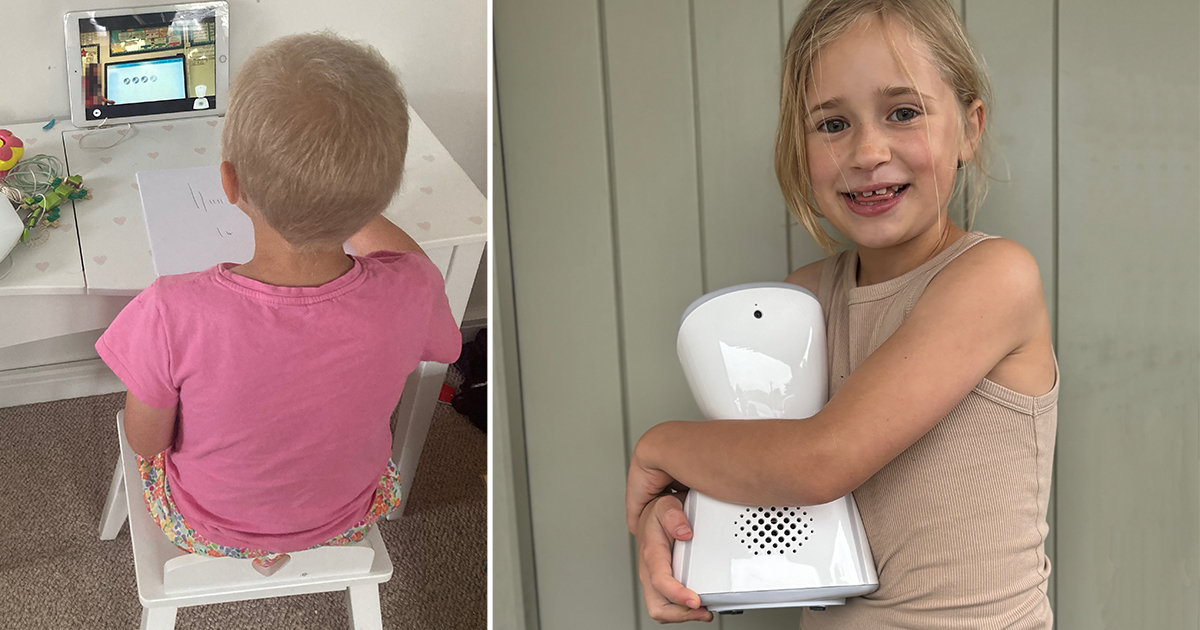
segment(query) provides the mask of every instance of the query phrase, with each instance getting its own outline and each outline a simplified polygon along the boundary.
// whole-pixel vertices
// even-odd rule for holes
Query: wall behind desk
[[[397,69],[412,106],[482,193],[487,194],[487,0],[338,0],[230,0],[230,80],[255,48],[285,34],[331,29],[344,36],[372,44]],[[0,14],[6,29],[0,44],[0,80],[0,122],[10,123],[70,118],[66,72],[63,16],[69,11],[152,5],[155,0],[50,0],[27,2],[0,0]],[[464,319],[468,321],[486,319],[486,264],[481,267]]]
[[[329,28],[348,38],[364,40],[374,46],[398,69],[412,105],[480,190],[486,193],[487,161],[487,8],[485,0],[441,0],[435,3],[421,0],[230,0],[231,80],[254,48],[283,35]],[[0,121],[10,123],[61,118],[69,111],[63,20],[67,11],[153,5],[153,0],[48,0],[37,2],[0,1],[6,31],[0,43],[0,90]]]

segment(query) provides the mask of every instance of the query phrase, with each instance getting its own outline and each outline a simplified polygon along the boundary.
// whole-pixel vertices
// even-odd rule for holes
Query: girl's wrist
[[[672,446],[677,444],[677,434],[678,426],[685,423],[674,421],[668,421],[656,425],[645,433],[636,448],[641,453],[640,461],[645,469],[666,470],[668,466],[669,453]]]

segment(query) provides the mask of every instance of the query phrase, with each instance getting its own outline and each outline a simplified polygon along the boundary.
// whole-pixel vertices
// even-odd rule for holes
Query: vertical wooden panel
[[[1055,304],[1054,91],[1054,0],[1012,0],[1002,4],[981,0],[969,0],[967,10],[967,26],[976,51],[984,58],[994,93],[994,105],[987,117],[987,126],[992,144],[989,170],[993,176],[986,202],[977,215],[975,226],[979,230],[1015,240],[1028,249],[1038,261],[1052,323],[1055,319]],[[1019,38],[1021,46],[1012,45]]]
[[[782,279],[787,273],[787,218],[779,212],[784,205],[773,171],[773,145],[777,120],[780,61],[779,33],[780,27],[779,4],[772,2],[732,3],[709,0],[694,1],[694,18],[701,173],[703,241],[707,291],[745,282]]]
[[[633,628],[634,624],[632,569],[628,534],[624,522],[625,439],[622,414],[605,106],[598,6],[594,2],[563,3],[552,0],[515,0],[497,5],[495,12],[498,95],[501,113],[524,414],[541,627],[545,630]]]
[[[784,210],[790,233],[789,244],[789,271],[793,270],[826,257],[827,255],[808,232],[799,223],[787,208],[785,203]],[[781,0],[782,11],[781,30],[781,45],[780,54],[781,60],[794,25],[801,12],[808,4],[808,0]],[[844,240],[840,234],[829,225],[827,221],[821,220],[827,232],[836,239]]]
[[[1124,1],[1059,0],[1059,342],[1062,379],[1058,441],[1058,540],[1057,623],[1062,630],[1198,627],[1200,594],[1200,467],[1198,461],[1200,358],[1200,197],[1198,191],[1200,132],[1200,5],[1164,0],[1140,3],[1135,11]]]
[[[686,306],[703,293],[697,182],[695,128],[689,8],[686,0],[647,3],[636,0],[605,0],[604,5],[605,35],[608,69],[615,206],[619,248],[619,285],[624,344],[624,367],[629,445],[630,452],[642,434],[654,424],[671,419],[699,419],[699,414],[681,370],[674,345],[679,319]],[[657,626],[648,615],[640,592],[633,602],[643,629]]]
[[[637,0],[606,0],[606,10],[616,205],[619,230],[621,283],[631,447],[645,430],[663,420],[700,417],[676,357],[675,340],[679,319],[686,307],[703,293],[697,191],[696,154],[688,6],[686,2],[643,3]]]
[[[1055,32],[1054,0],[1012,0],[1002,5],[984,0],[967,0],[965,11],[969,36],[978,54],[983,57],[993,87],[994,105],[987,115],[986,127],[991,143],[989,171],[993,179],[985,203],[979,210],[973,228],[1018,241],[1034,255],[1039,266],[1052,328],[1056,326],[1056,200],[1054,192],[1055,103],[1054,98]],[[1049,595],[1053,608],[1055,600],[1054,584],[1058,576],[1054,541],[1058,531],[1055,515],[1058,479],[1052,480],[1048,521],[1050,529],[1045,550],[1052,564]]]
[[[537,600],[530,515],[524,422],[522,413],[511,259],[500,121],[493,99],[492,239],[490,248],[494,257],[492,286],[493,306],[491,326],[493,357],[493,373],[490,383],[493,393],[492,417],[493,463],[492,472],[493,498],[493,556],[492,583],[494,604],[492,621],[498,630],[538,630]]]

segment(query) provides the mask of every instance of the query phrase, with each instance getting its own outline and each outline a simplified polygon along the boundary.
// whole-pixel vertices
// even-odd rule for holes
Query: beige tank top
[[[935,427],[854,491],[879,575],[878,591],[820,611],[803,611],[802,630],[965,629],[1050,630],[1053,620],[1046,592],[1050,564],[1043,551],[1048,528],[1046,519],[1055,439],[1058,386],[1057,366],[1055,384],[1049,393],[1036,397],[1023,395],[984,379]],[[861,288],[856,286],[857,254],[852,250],[828,258],[823,268],[818,295],[827,323],[831,399],[848,376],[900,326],[935,275],[967,249],[991,237],[974,231],[914,270],[889,281]]]

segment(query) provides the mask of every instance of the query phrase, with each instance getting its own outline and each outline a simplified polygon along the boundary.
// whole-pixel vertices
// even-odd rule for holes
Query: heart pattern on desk
[[[31,137],[25,140],[24,139],[25,144],[32,146],[33,145],[37,143],[37,138],[35,137]]]
[[[60,240],[81,252],[87,284],[99,290],[126,290],[153,279],[152,267],[147,264],[153,256],[146,241],[136,172],[157,169],[188,168],[219,163],[219,141],[224,119],[197,119],[135,124],[119,147],[107,150],[88,150],[70,139],[73,135],[86,140],[86,129],[57,129],[52,134],[65,139],[72,165],[99,189],[95,200],[77,204],[79,233],[85,237],[77,244],[70,238]],[[488,224],[486,201],[424,124],[414,115],[412,119],[404,185],[386,214],[401,227],[412,232],[422,242],[440,243],[449,239],[481,239]],[[70,271],[62,262],[41,250],[30,250],[23,264],[32,278],[51,278]],[[39,149],[51,145],[51,135],[40,135]],[[40,275],[33,266],[40,261],[51,265]],[[58,238],[51,238],[44,247],[57,249]]]
[[[49,262],[38,262],[35,266],[39,271],[44,272],[49,268],[50,264]]]

